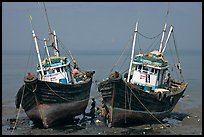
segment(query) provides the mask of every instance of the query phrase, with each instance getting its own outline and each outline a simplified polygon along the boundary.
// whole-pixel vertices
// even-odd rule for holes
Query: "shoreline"
[[[102,118],[96,118],[95,121],[98,120],[94,125],[90,124],[90,121],[88,120],[81,124],[73,125],[67,125],[60,127],[45,129],[41,129],[37,127],[32,127],[32,122],[28,119],[23,110],[21,110],[18,121],[17,126],[13,133],[15,135],[168,135],[202,135],[202,104],[191,108],[182,108],[182,104],[178,104],[172,112],[171,111],[170,117],[164,119],[167,121],[162,125],[158,123],[153,124],[149,124],[137,125],[125,127],[116,127],[108,128],[110,127],[105,127],[103,121],[102,123]],[[4,102],[2,100],[2,135],[11,135],[12,129],[14,125],[16,116],[17,115],[17,111],[14,107],[7,103],[12,102],[8,101]]]

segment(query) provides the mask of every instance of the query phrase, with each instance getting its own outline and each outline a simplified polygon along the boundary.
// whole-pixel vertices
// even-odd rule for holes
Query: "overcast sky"
[[[163,2],[124,2],[85,2],[81,3],[69,2],[64,3],[45,2],[46,5],[49,19],[52,29],[55,30],[60,39],[66,47],[67,49],[74,50],[97,50],[118,49],[122,49],[133,33],[135,21],[139,20],[139,31],[149,36],[152,36],[161,32],[164,23],[167,10],[169,9],[169,15],[167,19],[168,25],[173,25],[175,29],[175,34],[177,42],[179,48],[186,49],[195,49],[202,50],[202,2],[169,2],[171,3]],[[31,15],[34,28],[37,36],[43,39],[43,38],[47,36],[48,28],[42,3],[32,2],[27,3],[23,2],[2,2],[2,29],[3,51],[8,50],[29,50],[32,39],[31,28],[28,17]]]

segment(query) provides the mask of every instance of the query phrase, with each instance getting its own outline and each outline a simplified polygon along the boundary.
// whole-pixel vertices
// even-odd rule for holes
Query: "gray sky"
[[[167,19],[168,25],[173,25],[178,47],[181,49],[193,49],[202,50],[202,3],[200,2],[155,2],[107,2],[86,2],[80,3],[71,2],[61,3],[47,2],[46,5],[49,19],[52,29],[55,30],[60,39],[66,47],[67,49],[74,50],[97,50],[122,49],[128,42],[133,32],[135,23],[139,18],[139,31],[149,36],[152,36],[161,32],[165,19],[165,15],[169,6],[169,15]],[[27,3],[23,2],[2,2],[2,29],[3,51],[8,50],[29,50],[32,39],[31,28],[28,17],[32,15],[34,29],[38,37],[42,39],[47,36],[48,28],[45,16],[43,10],[43,3],[31,2]]]

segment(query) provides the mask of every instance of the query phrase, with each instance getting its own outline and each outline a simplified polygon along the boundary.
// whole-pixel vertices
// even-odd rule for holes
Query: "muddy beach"
[[[85,120],[81,121],[82,115],[77,117],[67,124],[63,126],[59,126],[47,129],[42,129],[44,128],[34,126],[31,121],[30,121],[22,110],[19,114],[19,118],[15,129],[13,130],[16,120],[16,116],[18,112],[11,104],[14,102],[4,102],[2,105],[2,134],[5,135],[202,135],[202,105],[196,107],[190,108],[186,108],[182,106],[182,102],[178,104],[172,112],[169,117],[165,118],[161,123],[157,122],[148,124],[138,125],[137,124],[133,125],[129,125],[125,127],[111,127],[113,128],[106,127],[100,115],[96,115],[94,122],[91,122],[90,118],[86,116]],[[89,111],[88,108],[87,106],[87,111]]]

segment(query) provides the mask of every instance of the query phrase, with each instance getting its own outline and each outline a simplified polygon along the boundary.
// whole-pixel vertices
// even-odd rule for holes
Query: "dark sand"
[[[177,105],[169,117],[164,119],[162,124],[158,122],[158,123],[139,125],[130,125],[127,127],[111,127],[113,128],[106,127],[102,121],[102,119],[99,115],[95,120],[95,124],[91,124],[89,119],[85,120],[84,122],[80,124],[76,122],[75,124],[68,124],[64,126],[46,129],[39,128],[33,126],[31,121],[30,121],[22,110],[19,116],[19,119],[15,130],[12,130],[15,122],[16,116],[18,111],[14,108],[13,103],[3,102],[2,105],[2,134],[5,135],[12,135],[10,134],[17,135],[202,135],[202,105],[192,108],[188,108],[182,107],[182,103],[178,104]]]

